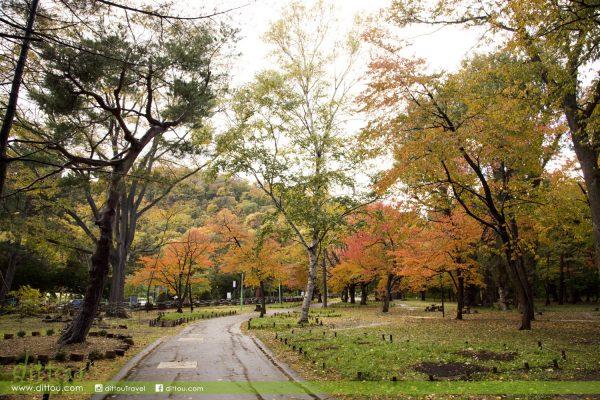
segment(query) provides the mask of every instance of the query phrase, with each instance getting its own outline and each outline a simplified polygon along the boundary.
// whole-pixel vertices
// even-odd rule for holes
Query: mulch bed
[[[471,364],[450,362],[452,363],[442,363],[424,362],[414,366],[414,370],[436,377],[453,377],[471,374],[481,372],[486,372],[491,369],[482,366]]]
[[[122,345],[122,341],[116,338],[94,337],[88,337],[86,343],[74,344],[59,346],[56,342],[60,336],[57,335],[53,336],[44,336],[16,338],[5,340],[0,340],[0,355],[7,356],[18,356],[26,351],[31,355],[35,355],[44,354],[53,357],[58,351],[62,351],[68,355],[73,352],[87,354],[94,350],[103,353],[108,350],[113,350]]]
[[[516,358],[518,354],[515,352],[498,353],[496,352],[484,350],[476,351],[468,350],[465,350],[454,353],[464,357],[473,358],[477,360],[484,361],[494,360],[495,361],[511,361]]]
[[[600,371],[580,371],[576,374],[575,378],[576,380],[587,381],[600,381]]]

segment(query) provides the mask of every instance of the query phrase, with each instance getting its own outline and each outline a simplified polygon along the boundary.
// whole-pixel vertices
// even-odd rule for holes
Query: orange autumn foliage
[[[259,286],[261,281],[265,282],[274,279],[284,279],[284,252],[280,244],[272,238],[262,236],[240,223],[238,216],[228,209],[222,209],[215,217],[209,228],[213,234],[213,241],[221,254],[216,257],[221,264],[221,271],[228,273],[244,273],[245,284],[252,286]]]
[[[363,215],[355,217],[352,222],[358,231],[347,237],[340,255],[341,263],[332,269],[332,284],[338,289],[353,283],[370,282],[377,277],[379,283],[378,290],[384,301],[384,311],[387,311],[387,302],[394,286],[398,283],[400,277],[399,268],[401,264],[395,254],[407,239],[410,225],[416,220],[416,214],[411,211],[404,211],[397,207],[380,203],[368,206]]]
[[[149,284],[154,279],[176,296],[179,302],[178,310],[180,309],[191,285],[205,281],[205,279],[197,274],[210,267],[212,263],[208,257],[214,246],[208,235],[198,228],[192,228],[175,241],[169,243],[158,257],[141,257],[144,267],[137,271],[131,281]]]
[[[479,265],[472,257],[476,243],[480,240],[482,233],[482,226],[471,218],[461,209],[454,209],[450,215],[434,215],[434,221],[430,221],[422,226],[415,226],[411,228],[410,237],[404,244],[404,246],[393,253],[401,266],[397,272],[407,279],[405,283],[412,290],[422,290],[429,286],[434,286],[439,283],[430,278],[448,273],[452,281],[456,287],[456,274],[463,276],[466,283],[481,285],[482,281],[478,271]]]

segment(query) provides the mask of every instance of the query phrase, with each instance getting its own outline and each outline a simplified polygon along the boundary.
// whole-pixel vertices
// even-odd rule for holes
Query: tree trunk
[[[9,256],[8,266],[5,274],[3,278],[2,286],[0,289],[0,307],[5,307],[6,296],[11,289],[16,270],[20,256],[19,254],[20,238],[17,238],[15,245],[11,248]]]
[[[321,262],[322,276],[322,290],[323,298],[322,307],[327,309],[328,305],[328,297],[327,276],[327,266],[326,253],[324,253],[324,257],[323,255]]]
[[[348,301],[348,286],[346,286],[342,291],[341,297],[341,301],[344,303],[347,303]]]
[[[0,307],[4,308],[7,294],[11,291],[12,285],[20,258],[20,248],[22,240],[22,235],[18,232],[15,236],[15,241],[10,251],[7,269],[2,281],[2,285],[0,288]],[[21,222],[23,224],[25,223],[29,214],[31,207],[31,199],[26,196],[24,206],[21,215],[22,215]]]
[[[368,284],[364,282],[362,282],[360,283],[361,293],[361,298],[360,305],[367,305],[367,292]]]
[[[512,273],[511,274],[517,295],[521,311],[521,324],[518,330],[530,330],[534,312],[533,307],[533,302],[531,290],[528,286],[528,281],[523,266],[523,261],[520,256],[516,261],[512,258],[510,250],[507,250],[507,256],[509,267]]]
[[[151,287],[154,276],[154,272],[152,272],[147,286],[146,297],[147,301],[145,305],[146,312],[149,312],[151,308],[152,304],[151,302],[150,304],[150,297]],[[153,299],[153,300],[156,305],[156,300],[158,299]]]
[[[317,271],[318,256],[317,253],[317,244],[313,242],[313,245],[309,248],[307,250],[309,257],[309,267],[307,284],[306,289],[303,300],[300,318],[298,323],[308,323],[308,319],[310,306],[312,297],[315,287]]]
[[[598,150],[594,140],[588,139],[594,137],[597,132],[586,132],[587,121],[580,116],[580,108],[577,102],[577,96],[576,89],[573,89],[571,93],[566,95],[563,102],[566,117],[570,131],[574,150],[581,168],[587,192],[587,198],[591,213],[595,253],[595,263],[596,269],[600,274],[600,169],[598,165]]]
[[[518,330],[531,330],[531,323],[533,311],[531,307],[531,304],[523,288],[519,287],[517,290],[519,301],[521,305],[521,324]]]
[[[176,284],[177,306],[176,312],[179,313],[183,313],[183,304],[186,294],[186,288],[188,288],[183,285],[183,274],[181,271],[178,276],[178,279]]]
[[[80,312],[72,323],[66,327],[59,339],[59,344],[83,343],[86,338],[93,321],[102,297],[105,279],[108,273],[113,231],[116,209],[119,198],[119,190],[124,172],[122,166],[117,166],[113,170],[109,187],[106,203],[99,213],[99,217],[96,223],[100,230],[100,235],[96,244],[96,248],[91,258],[91,267],[88,273],[88,283]]]
[[[551,256],[547,255],[546,260],[546,273],[544,286],[546,299],[545,300],[545,306],[549,306],[551,304],[550,295],[550,283],[549,279],[550,263],[550,257]]]
[[[127,238],[128,234],[129,216],[129,207],[124,189],[120,194],[115,226],[115,236],[117,239],[115,253],[112,264],[112,277],[109,295],[109,303],[107,313],[108,316],[120,318],[128,318],[129,316],[124,307],[124,292],[128,247]]]
[[[18,98],[23,78],[25,66],[27,62],[28,54],[33,36],[33,28],[38,9],[39,0],[32,0],[29,6],[26,28],[15,70],[12,82],[11,90],[9,95],[8,102],[0,131],[0,196],[2,195],[6,181],[7,170],[8,166],[8,141],[17,108]]]
[[[420,291],[421,302],[422,301],[426,301],[426,292],[427,291],[424,290]]]
[[[393,285],[394,275],[390,273],[387,273],[385,288],[385,293],[383,303],[382,312],[387,313],[385,312],[389,312],[389,308],[391,296],[392,287]]]
[[[457,271],[457,309],[456,320],[463,320],[464,295],[464,275],[463,277],[462,272],[459,268]]]
[[[558,304],[560,305],[564,305],[565,297],[565,273],[564,266],[565,268],[564,256],[565,255],[561,254],[559,264],[559,279],[558,300]]]
[[[190,303],[190,313],[193,313],[194,309],[193,298],[192,293],[192,289],[191,282],[188,286],[188,299]]]
[[[179,296],[177,300],[177,305],[176,312],[179,313],[183,313],[183,308],[184,296]]]
[[[350,302],[351,304],[355,304],[356,286],[357,285],[353,283],[349,285],[349,290]]]
[[[263,318],[266,312],[266,308],[265,293],[264,281],[261,280],[260,283],[260,300],[261,304],[260,317]]]

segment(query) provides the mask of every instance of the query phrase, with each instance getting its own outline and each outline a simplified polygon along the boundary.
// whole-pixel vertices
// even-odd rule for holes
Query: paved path
[[[132,369],[124,380],[137,381],[181,382],[190,381],[295,381],[298,377],[282,364],[276,365],[270,360],[270,356],[251,338],[241,333],[239,325],[255,315],[243,314],[203,321],[190,325],[178,334],[166,340],[146,356]],[[172,394],[162,393],[155,396],[144,395],[143,399],[192,399],[196,398],[225,400],[234,399],[257,399],[261,400],[280,399],[319,399],[311,395],[261,395],[256,393],[252,395],[214,395]],[[108,399],[139,399],[139,396],[109,396]]]

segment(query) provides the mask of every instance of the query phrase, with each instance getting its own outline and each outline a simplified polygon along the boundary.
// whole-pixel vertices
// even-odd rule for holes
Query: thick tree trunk
[[[265,288],[264,281],[261,280],[260,283],[260,297],[261,307],[260,316],[261,318],[265,316],[266,310],[265,292]]]
[[[420,291],[421,302],[422,301],[426,301],[426,292],[427,291],[424,290]]]
[[[521,312],[521,323],[519,330],[531,330],[531,322],[534,316],[533,301],[531,289],[525,272],[523,266],[523,261],[520,256],[516,261],[512,256],[512,252],[507,250],[507,258],[516,292]]]
[[[361,298],[360,305],[367,305],[367,292],[368,284],[364,282],[362,282],[360,283],[361,293]]]
[[[463,277],[462,272],[459,268],[457,271],[457,309],[456,320],[463,320],[464,295],[464,275]]]
[[[349,290],[350,302],[351,304],[355,304],[356,290],[356,284],[353,283],[349,285]]]
[[[91,267],[88,273],[88,283],[80,312],[72,323],[66,327],[59,339],[59,344],[82,343],[86,338],[93,321],[102,297],[105,279],[108,273],[110,256],[116,209],[119,198],[119,187],[122,181],[123,169],[116,166],[111,176],[106,203],[99,213],[99,217],[96,223],[100,230],[100,235],[96,244],[96,248],[91,258]]]
[[[598,163],[599,152],[593,137],[597,136],[597,132],[586,132],[587,120],[580,118],[580,108],[577,103],[577,98],[576,89],[573,89],[572,93],[565,96],[563,103],[567,120],[571,135],[574,150],[581,168],[586,188],[588,202],[591,214],[595,253],[595,263],[596,269],[600,274],[600,169]]]
[[[383,303],[382,312],[387,313],[385,312],[389,312],[389,308],[391,296],[391,293],[393,285],[394,275],[390,273],[387,273],[385,287],[385,293]]]
[[[327,276],[327,266],[326,253],[324,253],[324,255],[321,260],[322,282],[322,292],[323,298],[322,305],[323,309],[328,307],[328,297]]]
[[[25,66],[26,65],[31,42],[33,38],[33,28],[38,9],[39,0],[32,0],[29,5],[26,29],[13,77],[12,84],[0,132],[0,196],[2,195],[6,181],[7,170],[8,166],[8,141],[15,116],[17,108],[18,98],[23,78]]]
[[[311,247],[307,249],[309,257],[309,262],[308,277],[306,289],[304,296],[303,301],[300,318],[298,323],[308,323],[308,319],[310,306],[312,297],[315,287],[317,271],[318,256],[317,253],[317,243],[313,243]]]

